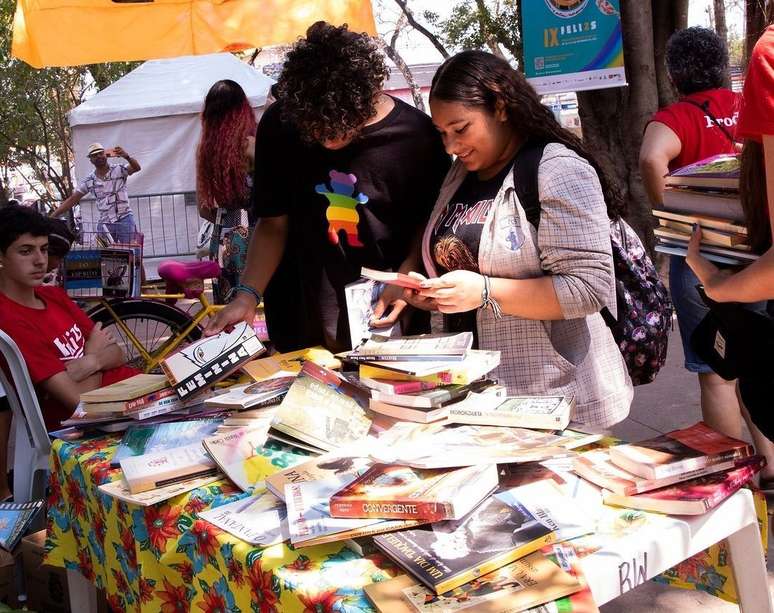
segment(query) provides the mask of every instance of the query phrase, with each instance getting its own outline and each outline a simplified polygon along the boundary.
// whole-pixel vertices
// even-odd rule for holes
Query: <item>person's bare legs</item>
[[[757,454],[763,455],[766,459],[767,464],[762,470],[760,474],[760,480],[765,481],[774,479],[774,443],[765,436],[755,425],[752,420],[749,413],[742,400],[740,395],[738,399],[742,415],[752,436],[753,444]]]
[[[8,498],[11,494],[8,482],[8,470],[7,461],[9,442],[10,430],[12,418],[12,411],[7,409],[0,412],[0,501]],[[1,398],[0,401],[8,402],[6,398]]]
[[[703,421],[709,426],[715,430],[733,438],[740,438],[742,433],[740,404],[737,395],[735,381],[727,381],[714,373],[699,373],[700,397]]]

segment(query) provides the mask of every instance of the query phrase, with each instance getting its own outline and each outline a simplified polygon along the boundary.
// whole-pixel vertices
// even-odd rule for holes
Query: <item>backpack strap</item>
[[[715,116],[709,109],[710,101],[706,99],[703,103],[699,103],[693,100],[685,99],[681,102],[685,102],[697,107],[703,111],[721,131],[732,144],[737,143],[729,131]]]
[[[539,225],[541,209],[539,196],[538,177],[539,167],[547,142],[528,140],[519,149],[514,160],[514,188],[520,203],[525,212],[528,221],[537,229]]]

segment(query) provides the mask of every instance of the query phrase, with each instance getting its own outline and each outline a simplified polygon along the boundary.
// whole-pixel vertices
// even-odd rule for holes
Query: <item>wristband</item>
[[[239,283],[231,289],[226,297],[226,302],[231,302],[236,295],[236,294],[240,292],[250,294],[255,298],[257,307],[262,301],[262,294],[257,290],[251,286],[244,284]]]
[[[502,310],[500,305],[493,297],[491,293],[491,281],[489,277],[485,275],[482,275],[484,280],[484,287],[482,291],[482,303],[479,308],[482,309],[490,308],[492,311],[495,318],[499,320],[502,316]]]

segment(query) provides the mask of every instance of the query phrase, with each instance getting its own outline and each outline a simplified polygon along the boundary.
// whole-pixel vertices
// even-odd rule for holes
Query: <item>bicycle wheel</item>
[[[191,321],[190,316],[178,308],[155,300],[128,299],[111,302],[110,306],[118,317],[139,341],[150,355],[171,337],[180,334]],[[98,305],[87,314],[95,322],[101,322],[104,329],[109,329],[125,352],[127,359],[127,364],[144,371],[146,363],[139,351],[118,326],[112,314],[102,305]],[[196,327],[184,338],[188,343],[197,340],[202,336],[202,327]]]

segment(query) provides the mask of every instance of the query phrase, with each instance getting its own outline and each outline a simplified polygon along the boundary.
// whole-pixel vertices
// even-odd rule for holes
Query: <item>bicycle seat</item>
[[[220,275],[220,267],[218,263],[213,261],[189,262],[181,262],[170,260],[161,263],[158,267],[158,274],[163,279],[181,285],[197,280],[202,280],[215,278]]]

